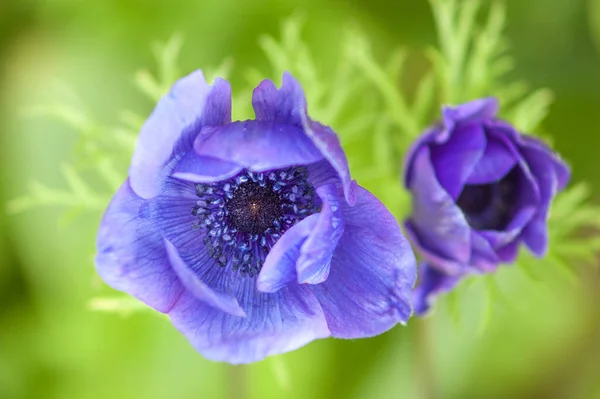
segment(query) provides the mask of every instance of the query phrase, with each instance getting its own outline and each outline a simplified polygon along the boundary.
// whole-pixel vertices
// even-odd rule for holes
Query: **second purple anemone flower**
[[[453,107],[444,107],[442,122],[424,133],[409,152],[405,167],[405,184],[413,196],[413,212],[405,224],[407,233],[423,256],[424,262],[419,274],[419,285],[415,291],[415,312],[421,314],[427,311],[431,301],[437,294],[451,290],[467,273],[484,273],[494,271],[500,263],[512,263],[516,258],[519,245],[523,243],[537,256],[544,256],[548,245],[547,221],[551,202],[558,191],[562,190],[568,182],[570,174],[568,167],[555,153],[540,140],[520,133],[511,125],[497,118],[498,104],[495,98],[485,98]]]
[[[381,202],[351,179],[346,158],[334,131],[308,118],[302,87],[287,73],[279,90],[267,79],[254,90],[252,101],[257,119],[231,122],[231,88],[225,80],[217,79],[210,87],[199,70],[176,82],[169,94],[162,98],[140,132],[127,180],[116,193],[103,218],[98,235],[96,264],[99,274],[110,286],[128,293],[166,315],[201,354],[210,359],[235,363],[255,362],[267,356],[293,350],[313,340],[326,337],[353,338],[375,336],[408,319],[411,313],[410,299],[416,273],[414,256],[396,221]]]

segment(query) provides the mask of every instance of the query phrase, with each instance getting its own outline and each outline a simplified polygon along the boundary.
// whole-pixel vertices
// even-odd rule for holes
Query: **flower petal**
[[[557,191],[561,191],[566,186],[570,179],[570,168],[561,157],[542,141],[533,137],[527,136],[521,136],[521,144],[526,148],[530,150],[528,157],[539,157],[543,159],[539,162],[547,162],[553,166],[557,177]]]
[[[497,255],[501,262],[506,263],[513,263],[517,257],[520,240],[515,240],[496,250]]]
[[[452,290],[462,278],[462,276],[449,276],[427,263],[422,263],[419,268],[419,284],[415,289],[413,293],[413,301],[415,314],[422,316],[428,312],[436,297],[441,294]]]
[[[536,213],[536,210],[534,206],[527,206],[520,209],[507,228],[503,230],[478,230],[479,234],[489,242],[493,248],[500,248],[517,239],[524,232],[528,225],[534,221]]]
[[[404,230],[410,241],[413,245],[423,257],[423,258],[432,263],[449,275],[454,275],[462,273],[466,268],[467,264],[464,262],[458,262],[455,260],[442,257],[436,251],[431,248],[429,248],[420,235],[419,230],[415,228],[409,219],[404,222]]]
[[[486,138],[482,127],[478,125],[470,124],[454,130],[447,142],[441,145],[433,144],[430,146],[431,152],[431,160],[435,169],[435,173],[440,184],[447,192],[453,200],[457,200],[463,188],[465,183],[473,171],[475,166],[479,163],[483,156],[486,148]]]
[[[498,129],[497,127],[489,131],[489,135],[503,142],[504,144],[518,161],[517,176],[517,185],[516,192],[520,194],[516,197],[515,213],[508,225],[503,231],[480,231],[480,234],[488,240],[494,249],[500,248],[505,246],[512,241],[517,239],[522,233],[524,228],[531,222],[540,206],[540,193],[538,181],[530,169],[530,165],[523,156],[519,148],[513,143],[512,133],[505,129]]]
[[[300,127],[275,121],[242,121],[232,123],[225,126],[205,128],[194,144],[194,148],[197,154],[204,157],[211,157],[235,164],[254,171],[262,171],[283,168],[295,165],[304,165],[316,162],[323,159],[323,156],[313,143],[304,133]]]
[[[262,268],[257,281],[257,286],[260,291],[267,292],[275,292],[288,283],[296,279],[300,284],[318,284],[326,280],[329,274],[330,264],[333,253],[344,230],[344,225],[339,193],[335,185],[329,184],[317,187],[317,193],[322,201],[322,210],[317,214],[311,215],[290,228],[276,243],[269,253]]]
[[[459,127],[459,125],[478,124],[482,122],[492,123],[494,118],[498,111],[498,103],[497,99],[491,97],[470,102],[454,107],[443,107],[442,110],[443,117],[441,122],[427,129],[416,141],[411,147],[405,159],[405,163],[404,167],[405,173],[405,185],[409,187],[410,183],[409,178],[412,174],[411,169],[415,154],[419,151],[422,146],[435,143],[440,144],[446,143],[454,133],[454,129]]]
[[[439,123],[434,126],[429,128],[414,141],[404,159],[403,169],[404,173],[403,180],[404,185],[408,188],[412,183],[410,179],[413,175],[414,160],[416,155],[420,152],[421,148],[426,145],[436,141],[441,136],[445,134],[447,136],[448,132],[443,130],[443,128]],[[448,137],[447,137],[439,142],[445,142]]]
[[[449,107],[447,106],[442,108],[443,121],[445,128],[449,131],[453,130],[459,124],[474,122],[479,123],[487,121],[495,117],[498,112],[499,105],[497,98],[489,97],[465,103],[455,107]]]
[[[344,220],[342,214],[342,205],[340,202],[340,195],[336,186],[332,185],[326,185],[317,187],[316,191],[322,201],[322,209],[319,214],[319,218],[312,232],[302,246],[299,258],[297,264],[297,273],[298,283],[318,284],[326,280],[329,274],[331,259],[344,230]]]
[[[340,141],[338,137],[332,129],[317,122],[312,121],[305,115],[303,122],[304,131],[313,141],[333,167],[337,172],[342,182],[345,199],[349,205],[353,206],[355,203],[358,190],[359,190],[357,182],[351,179],[347,159],[342,149]]]
[[[216,79],[212,87],[207,84],[201,71],[198,70],[176,82],[169,93],[160,100],[152,113],[142,127],[133,156],[129,172],[132,190],[143,198],[151,198],[158,194],[162,178],[166,175],[165,168],[173,159],[179,157],[189,149],[196,133],[205,125],[221,125],[229,122],[231,118],[231,92],[229,84],[224,79]]]
[[[301,115],[305,113],[306,105],[306,99],[302,87],[288,72],[283,75],[281,88],[277,89],[276,85],[271,80],[265,79],[253,90],[252,103],[256,116],[256,120],[273,121],[301,126],[303,121]]]
[[[116,289],[128,293],[161,312],[167,312],[172,308],[184,291],[177,275],[171,268],[159,230],[152,217],[151,206],[133,192],[127,180],[114,196],[101,222],[97,239],[97,254],[95,262],[98,273],[107,284]]]
[[[538,183],[541,202],[537,212],[531,221],[525,228],[522,235],[524,242],[534,254],[541,257],[547,252],[548,240],[547,221],[552,200],[558,191],[564,187],[568,181],[569,177],[568,167],[550,151],[544,148],[540,142],[534,142],[533,139],[528,139],[526,146],[521,147],[521,151]]]
[[[413,211],[410,222],[414,230],[419,235],[419,241],[427,248],[445,258],[454,260],[460,264],[467,264],[471,256],[470,241],[470,229],[464,215],[446,191],[441,187],[436,178],[436,174],[430,161],[430,150],[426,147],[422,147],[420,151],[415,155],[413,169],[413,176],[408,180],[412,183],[409,187],[413,194]]]
[[[338,136],[329,128],[311,120],[308,115],[306,101],[303,89],[297,80],[287,72],[283,75],[281,88],[277,89],[272,81],[264,80],[253,92],[253,104],[257,119],[283,122],[302,127],[305,133],[313,142],[338,173],[343,185],[345,197],[349,204],[353,205],[355,198],[356,182],[351,179],[347,160],[341,146]]]
[[[174,168],[172,172],[173,177],[195,183],[203,183],[214,182],[224,180],[234,176],[241,172],[244,168],[236,164],[219,159],[207,156],[200,156],[194,151],[188,151],[181,159]]]
[[[563,189],[570,179],[570,171],[568,167],[550,148],[546,147],[544,143],[536,139],[524,137],[522,140],[523,145],[519,148],[539,185],[541,204],[548,206],[558,191]]]
[[[470,264],[481,271],[490,272],[495,270],[499,262],[499,258],[490,244],[478,231],[471,230],[471,238],[472,252]]]
[[[516,165],[517,161],[515,157],[503,142],[494,137],[488,136],[487,143],[484,154],[472,170],[466,182],[468,184],[486,184],[495,182],[500,180]]]
[[[527,226],[522,233],[523,241],[532,252],[538,257],[542,257],[546,254],[548,247],[548,240],[549,242],[547,223],[547,215],[539,212]]]
[[[307,180],[314,186],[312,187],[317,187],[328,184],[340,184],[339,175],[327,160],[323,160],[306,166],[308,170],[309,174]]]
[[[297,279],[296,265],[299,257],[301,248],[304,243],[317,224],[319,218],[319,214],[314,214],[307,217],[292,227],[278,240],[270,251],[265,261],[257,279],[257,289],[262,292],[271,293],[276,292],[289,283]]]
[[[255,278],[240,278],[236,274],[238,301],[248,317],[242,318],[233,316],[209,306],[187,293],[168,314],[172,322],[188,339],[198,352],[207,358],[216,361],[224,361],[235,364],[258,361],[270,355],[278,354],[297,349],[315,339],[327,337],[330,333],[322,310],[316,299],[305,286],[289,285],[272,294],[261,293],[255,289]]]
[[[320,302],[325,314],[332,336],[340,338],[357,338],[377,335],[387,330],[397,323],[405,323],[411,313],[410,297],[416,274],[415,258],[395,219],[380,201],[364,189],[359,187],[356,205],[352,207],[343,204],[345,229],[333,257],[329,277],[324,283],[309,286]],[[372,215],[377,215],[375,223]]]
[[[170,178],[163,183],[162,195],[156,198],[156,218],[162,232],[163,237],[171,243],[181,260],[198,278],[202,283],[216,294],[230,303],[236,295],[236,286],[229,279],[231,269],[219,267],[215,260],[209,255],[203,242],[206,232],[203,230],[194,228],[194,224],[199,220],[192,214],[191,210],[197,202],[198,198],[195,194],[194,184]]]
[[[453,134],[455,129],[462,125],[475,125],[479,122],[492,118],[496,115],[498,108],[497,100],[493,98],[487,98],[474,101],[455,107],[443,107],[442,111],[443,115],[443,120],[426,130],[416,141],[411,147],[405,159],[404,169],[405,173],[405,185],[408,187],[411,183],[409,179],[412,174],[412,168],[414,161],[416,155],[424,145],[442,145],[449,141]],[[459,177],[466,173],[458,171],[455,175]],[[474,138],[480,142],[482,137],[478,136]]]
[[[165,240],[168,258],[174,270],[187,290],[198,299],[217,309],[239,317],[245,317],[246,315],[239,305],[235,297],[221,295],[215,292],[204,283],[200,279],[184,262],[179,255],[176,248],[167,240]],[[212,261],[211,266],[217,266]],[[207,257],[205,259],[211,261],[213,260]]]
[[[193,228],[194,223],[198,220],[191,212],[198,200],[195,189],[194,184],[172,178],[168,178],[163,184],[161,191],[161,195],[155,199],[156,209],[156,218],[164,237],[179,250],[189,246],[195,250],[203,247],[202,242],[203,236],[202,231]]]

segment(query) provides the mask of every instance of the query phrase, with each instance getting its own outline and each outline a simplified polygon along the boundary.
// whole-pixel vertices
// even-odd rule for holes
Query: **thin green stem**
[[[248,391],[247,376],[248,366],[242,365],[229,365],[228,368],[228,399],[247,399],[249,396]]]
[[[416,318],[414,328],[414,368],[416,375],[416,393],[415,397],[419,399],[434,399],[437,397],[436,388],[436,381],[434,371],[431,342],[430,319],[426,318]]]

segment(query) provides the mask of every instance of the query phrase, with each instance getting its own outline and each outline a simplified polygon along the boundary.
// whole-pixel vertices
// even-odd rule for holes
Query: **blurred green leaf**
[[[592,38],[594,41],[599,52],[600,52],[600,0],[588,0],[587,4],[588,8],[587,16],[589,19],[589,26],[591,33]]]
[[[540,89],[533,92],[527,96],[512,109],[512,115],[509,116],[509,119],[514,126],[520,131],[525,133],[535,131],[542,121],[547,115],[549,111],[549,107],[553,100],[553,95],[551,91],[547,89]]]

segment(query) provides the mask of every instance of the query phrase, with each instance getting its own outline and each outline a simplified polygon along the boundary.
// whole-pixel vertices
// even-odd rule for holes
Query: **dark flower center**
[[[226,207],[228,211],[228,218],[231,225],[239,231],[245,233],[258,234],[262,233],[271,226],[276,219],[282,216],[282,211],[281,206],[282,202],[277,193],[273,191],[272,182],[268,182],[263,186],[253,181],[249,181],[238,186],[235,190],[232,198],[226,201]]]
[[[516,204],[517,198],[516,194],[518,182],[518,170],[516,166],[500,180],[494,183],[475,185],[465,185],[456,203],[466,216],[467,221],[472,228],[478,230],[504,230],[508,225],[514,216],[516,208]]]
[[[196,193],[200,200],[192,209],[192,214],[198,217],[195,227],[202,230],[205,235],[203,242],[209,255],[216,260],[218,265],[222,267],[230,266],[234,271],[240,271],[242,275],[254,276],[258,274],[270,249],[286,230],[299,221],[320,210],[313,186],[308,181],[308,170],[303,165],[289,168],[263,172],[253,172],[246,170],[234,177],[223,181],[196,185]]]

